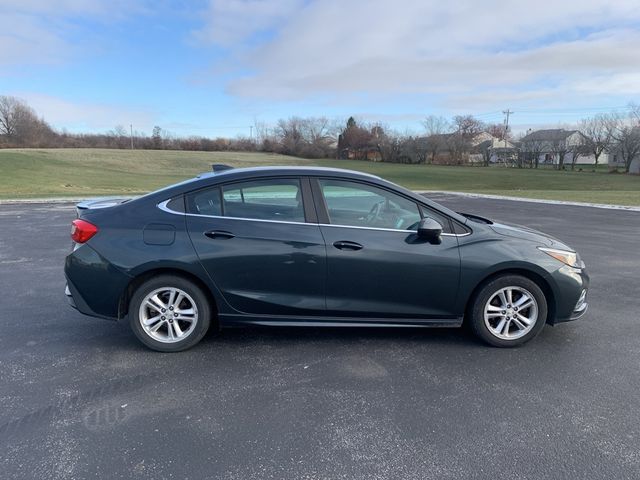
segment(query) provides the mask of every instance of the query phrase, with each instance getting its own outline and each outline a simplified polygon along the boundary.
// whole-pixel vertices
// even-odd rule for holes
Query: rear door
[[[208,273],[229,304],[240,312],[270,315],[314,315],[325,311],[326,254],[324,241],[315,217],[308,179],[288,177],[250,180],[230,183],[193,192],[186,196],[188,230],[197,254]]]
[[[327,248],[327,315],[377,318],[456,319],[456,298],[460,274],[460,261],[457,238],[452,234],[448,218],[436,212],[427,212],[414,201],[395,192],[365,182],[321,178],[313,180],[313,191],[319,208],[318,213]],[[418,238],[416,232],[417,224],[425,213],[440,222],[448,234],[443,235],[441,244],[435,245]]]

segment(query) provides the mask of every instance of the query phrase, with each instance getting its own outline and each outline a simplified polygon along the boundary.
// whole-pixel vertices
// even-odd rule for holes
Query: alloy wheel
[[[517,286],[509,286],[500,289],[491,295],[484,308],[484,323],[491,334],[498,338],[505,340],[514,340],[522,337],[531,331],[536,324],[539,310],[537,302],[533,294],[524,288]]]
[[[178,288],[170,287],[163,287],[152,291],[142,300],[139,311],[139,321],[145,333],[154,340],[165,343],[176,343],[186,338],[193,332],[198,320],[198,311],[195,301],[187,292]]]

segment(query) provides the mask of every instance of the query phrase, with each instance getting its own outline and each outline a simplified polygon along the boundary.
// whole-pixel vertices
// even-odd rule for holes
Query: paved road
[[[125,325],[84,317],[65,305],[62,263],[69,248],[68,231],[73,212],[70,206],[0,205],[0,478],[46,478],[395,479],[464,478],[519,479],[640,478],[640,254],[640,213],[437,195],[438,200],[454,208],[539,228],[563,239],[580,250],[592,274],[591,309],[585,320],[544,330],[538,339],[522,348],[509,350],[487,348],[460,330],[251,329],[228,331],[217,338],[208,336],[198,348],[179,354],[158,354],[140,347]]]

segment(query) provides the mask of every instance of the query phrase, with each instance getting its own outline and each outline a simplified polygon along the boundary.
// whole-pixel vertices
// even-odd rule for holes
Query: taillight
[[[79,243],[84,243],[94,236],[98,231],[98,227],[84,220],[80,219],[77,219],[72,222],[71,234],[71,238],[74,242]]]

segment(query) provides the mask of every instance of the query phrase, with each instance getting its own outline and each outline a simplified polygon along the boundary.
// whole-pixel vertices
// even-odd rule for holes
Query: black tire
[[[513,347],[524,344],[537,336],[543,329],[547,319],[548,308],[547,300],[543,291],[534,281],[519,275],[503,275],[490,280],[479,290],[472,301],[470,312],[469,324],[475,335],[490,345],[498,347]],[[498,333],[493,333],[485,321],[485,308],[490,300],[495,302],[497,299],[492,300],[492,297],[502,290],[513,286],[516,294],[522,294],[522,289],[533,296],[537,310],[535,322],[531,322],[533,326],[519,330],[516,324],[511,324],[506,319],[511,317],[503,316],[502,312],[513,312],[512,308],[494,314],[500,316],[488,320],[493,328],[498,331],[500,322],[504,319],[508,337],[510,333],[509,328],[515,329],[514,338],[500,338]],[[521,312],[532,314],[531,310],[522,309]]]
[[[137,288],[131,299],[129,306],[129,313],[130,325],[137,338],[145,345],[151,349],[161,352],[176,352],[188,349],[197,344],[204,336],[209,328],[211,322],[212,310],[208,297],[198,285],[180,276],[166,274],[154,277],[146,281]],[[190,323],[186,323],[181,320],[176,320],[176,323],[186,328],[182,333],[186,334],[184,338],[180,339],[161,341],[154,338],[143,327],[140,314],[141,306],[146,297],[153,292],[164,288],[169,289],[176,289],[187,294],[184,301],[194,304],[196,315],[195,325],[191,328]],[[160,322],[165,325],[160,327],[157,336],[166,331],[168,338],[169,321],[173,324],[173,319]],[[177,331],[171,328],[172,335]],[[161,315],[159,309],[157,314]]]

